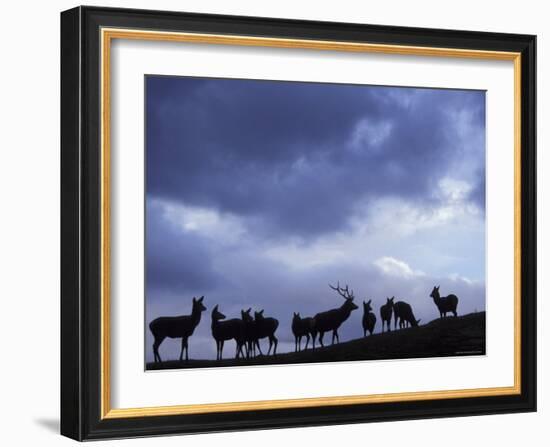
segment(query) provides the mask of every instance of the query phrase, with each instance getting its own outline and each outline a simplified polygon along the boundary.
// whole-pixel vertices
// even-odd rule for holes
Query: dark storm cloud
[[[452,112],[469,111],[474,115],[484,116],[484,96],[482,92],[374,87],[309,83],[157,77],[147,77],[147,192],[152,196],[255,218],[267,236],[314,236],[344,228],[357,201],[382,195],[429,200],[438,181],[453,169],[453,162],[462,149],[460,143],[466,136],[457,133]],[[479,185],[484,185],[484,170],[480,170]]]
[[[205,290],[217,285],[221,280],[220,275],[213,270],[211,263],[212,252],[205,241],[191,234],[183,232],[173,223],[169,221],[163,213],[162,207],[149,197],[146,203],[146,274],[148,290],[164,289],[169,290]],[[155,292],[148,295],[154,300]]]

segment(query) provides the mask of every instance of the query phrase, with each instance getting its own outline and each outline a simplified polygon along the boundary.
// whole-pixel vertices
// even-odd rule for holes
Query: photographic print
[[[267,80],[205,78],[149,75],[145,78],[146,185],[145,196],[145,364],[147,370],[346,361],[391,360],[485,354],[485,245],[486,228],[485,209],[485,91]]]

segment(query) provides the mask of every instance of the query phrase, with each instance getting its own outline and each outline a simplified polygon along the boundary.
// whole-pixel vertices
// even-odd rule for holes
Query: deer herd
[[[272,317],[265,317],[262,310],[251,315],[252,308],[241,311],[241,318],[227,319],[216,304],[211,313],[211,331],[217,347],[217,360],[222,360],[223,349],[225,341],[235,340],[236,345],[235,358],[252,358],[263,354],[260,345],[260,340],[267,338],[269,342],[268,355],[272,352],[276,355],[278,340],[275,334],[280,322]],[[338,283],[336,287],[329,284],[330,288],[338,293],[345,300],[340,307],[318,313],[312,317],[301,318],[300,313],[294,312],[291,327],[295,340],[295,352],[301,351],[301,343],[304,336],[306,351],[310,342],[314,351],[317,339],[322,348],[324,333],[332,333],[332,344],[339,343],[338,329],[358,307],[354,302],[354,292],[348,286],[342,287]],[[154,338],[153,349],[155,363],[162,361],[159,352],[159,347],[165,338],[181,338],[181,348],[179,360],[183,361],[183,353],[188,362],[188,340],[200,322],[202,313],[206,308],[203,303],[204,296],[192,299],[192,310],[190,315],[170,317],[159,317],[148,324]],[[391,330],[392,315],[394,319],[394,328],[416,327],[420,321],[415,318],[411,305],[403,301],[394,302],[395,297],[390,297],[380,308],[380,316],[382,323],[382,332]],[[439,286],[435,286],[430,295],[439,311],[441,318],[445,318],[449,312],[457,316],[458,297],[453,294],[441,298],[439,291]],[[373,334],[377,320],[371,305],[372,300],[363,301],[363,312],[362,324],[364,337]]]

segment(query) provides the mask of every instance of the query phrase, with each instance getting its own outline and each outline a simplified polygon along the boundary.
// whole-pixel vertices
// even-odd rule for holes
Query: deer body
[[[193,296],[192,307],[192,311],[190,315],[177,316],[173,317],[160,317],[152,321],[149,325],[149,327],[154,337],[153,350],[155,363],[162,361],[159,352],[159,347],[165,338],[181,338],[182,340],[179,360],[182,361],[184,349],[186,354],[186,361],[188,361],[188,339],[194,332],[200,321],[202,312],[207,309],[202,303],[204,296],[200,297],[202,298],[197,299]]]
[[[372,310],[371,303],[372,299],[367,302],[363,301],[363,306],[364,312],[362,322],[363,329],[364,333],[365,338],[367,330],[371,336],[374,331],[375,326],[376,322],[376,318],[375,314],[371,312]]]
[[[218,310],[218,305],[216,305],[212,312],[212,322],[211,326],[213,338],[215,339],[217,348],[217,360],[222,360],[224,342],[228,340],[235,340],[236,344],[236,351],[235,358],[239,358],[239,354],[243,355],[242,350],[244,343],[244,323],[241,319],[235,318],[236,319],[225,320],[226,317]]]
[[[433,288],[432,292],[430,295],[433,299],[440,313],[440,318],[446,317],[448,312],[451,312],[456,318],[457,314],[458,296],[451,294],[445,297],[441,297],[439,291],[439,286]]]
[[[299,313],[294,313],[292,323],[292,331],[294,335],[295,339],[295,352],[301,351],[301,341],[302,337],[306,336],[306,344],[304,349],[308,350],[307,349],[310,339],[310,335],[314,336],[313,327],[314,320],[311,317],[301,318]]]
[[[329,284],[329,287],[338,292],[345,300],[345,301],[340,307],[316,314],[313,319],[314,323],[313,322],[314,333],[319,335],[319,342],[323,347],[323,337],[325,332],[332,331],[332,344],[334,344],[335,339],[339,342],[338,330],[342,323],[348,319],[352,311],[358,308],[353,302],[353,291],[350,292],[348,286],[342,289],[340,286],[334,287]],[[313,348],[315,348],[315,335],[313,338]]]
[[[394,309],[395,327],[396,329],[398,320],[400,329],[406,328],[408,324],[413,327],[417,327],[420,320],[416,320],[411,306],[407,302],[399,301],[394,304]]]
[[[268,337],[269,341],[269,348],[267,354],[268,356],[270,353],[273,346],[273,355],[276,355],[276,351],[278,343],[278,340],[275,335],[275,331],[277,330],[279,323],[277,319],[270,317],[263,317],[263,310],[260,311],[255,313],[255,323],[256,331],[255,335],[258,343],[260,339]]]
[[[386,325],[387,331],[391,331],[391,317],[392,319],[394,297],[390,298],[387,298],[386,304],[382,305],[380,308],[380,314],[382,322],[382,332],[384,332],[384,325]]]

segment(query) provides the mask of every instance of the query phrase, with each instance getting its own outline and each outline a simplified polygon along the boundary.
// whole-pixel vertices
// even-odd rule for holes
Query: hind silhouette
[[[240,354],[243,358],[244,356],[242,349],[244,344],[245,328],[244,329],[245,323],[240,319],[236,318],[228,320],[225,320],[226,316],[218,310],[218,305],[216,305],[212,311],[212,325],[211,323],[212,335],[216,342],[217,352],[217,360],[222,360],[224,342],[228,340],[235,340],[236,344],[236,349],[235,358],[238,359]]]
[[[457,312],[458,298],[455,294],[451,294],[445,297],[440,297],[439,290],[440,286],[436,286],[438,287],[434,287],[430,295],[433,299],[440,313],[440,317],[445,318],[448,312],[452,312],[455,317],[457,317]]]
[[[308,345],[310,340],[310,335],[315,337],[314,330],[314,322],[312,317],[301,318],[299,313],[293,313],[292,328],[291,326],[295,339],[295,352],[301,351],[301,340],[304,335],[306,338],[306,344],[304,349],[307,350]]]
[[[391,331],[391,317],[392,319],[394,297],[390,298],[386,297],[386,303],[380,307],[380,314],[382,322],[382,332],[384,332],[384,325],[386,325],[387,331]]]
[[[394,308],[395,328],[397,328],[397,324],[399,319],[399,325],[400,329],[406,328],[409,325],[416,328],[421,320],[416,320],[411,307],[407,302],[399,301],[394,304]]]
[[[372,310],[371,303],[372,299],[367,302],[363,301],[363,306],[364,312],[362,322],[363,329],[364,333],[365,338],[367,330],[371,335],[373,334],[376,322],[376,318],[375,314],[371,312]]]
[[[260,355],[262,355],[257,333],[257,325],[254,319],[250,313],[252,308],[250,308],[246,310],[241,310],[241,318],[244,324],[244,339],[246,346],[246,357],[248,358],[256,356],[256,347]]]
[[[166,337],[173,338],[182,338],[179,361],[182,361],[184,350],[186,357],[186,361],[188,361],[188,339],[193,333],[200,322],[202,312],[207,309],[203,304],[204,295],[198,299],[193,296],[192,305],[192,311],[190,315],[186,315],[171,317],[160,317],[152,321],[149,325],[149,327],[154,337],[153,350],[155,362],[162,362],[159,352],[159,347]]]
[[[275,335],[275,332],[278,327],[279,323],[277,319],[270,317],[264,317],[263,314],[264,310],[255,313],[256,336],[258,341],[263,338],[268,337],[269,341],[269,347],[267,355],[269,355],[273,346],[273,355],[276,355],[276,351],[278,343],[278,339]]]

